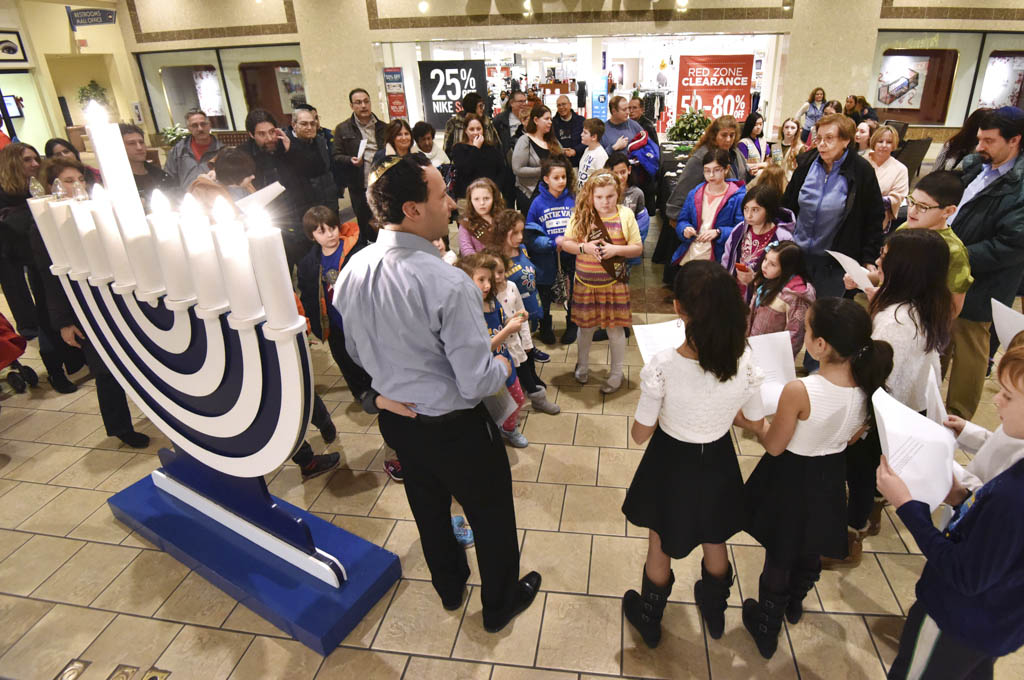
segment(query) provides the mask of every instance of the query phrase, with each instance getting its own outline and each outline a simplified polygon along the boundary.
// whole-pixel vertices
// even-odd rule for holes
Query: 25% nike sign
[[[461,110],[460,100],[469,92],[481,92],[486,86],[486,75],[483,60],[464,60],[462,61],[427,61],[419,63],[421,87],[426,117],[429,122],[440,129],[450,117]]]

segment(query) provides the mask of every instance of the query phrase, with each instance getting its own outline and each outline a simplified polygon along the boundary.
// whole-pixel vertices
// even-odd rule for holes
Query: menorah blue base
[[[318,547],[343,559],[348,578],[340,588],[334,588],[287,563],[157,488],[150,477],[146,477],[110,498],[108,502],[115,516],[142,536],[197,572],[219,588],[288,634],[324,656],[329,655],[401,576],[399,557],[280,499],[274,501],[307,524]]]

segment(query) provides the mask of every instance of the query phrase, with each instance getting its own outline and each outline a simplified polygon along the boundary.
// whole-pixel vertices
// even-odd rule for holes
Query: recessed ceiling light
[[[418,4],[418,9],[420,13],[426,13],[429,9],[429,3],[425,0],[421,0]]]

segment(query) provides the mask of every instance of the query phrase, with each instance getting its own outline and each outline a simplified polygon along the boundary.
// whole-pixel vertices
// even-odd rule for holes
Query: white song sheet
[[[790,334],[786,331],[748,337],[754,363],[764,372],[764,381],[761,387],[761,393],[765,416],[775,414],[781,392],[786,383],[796,379],[795,366],[792,353]]]
[[[868,271],[852,258],[842,253],[830,250],[826,250],[827,253],[837,260],[844,270],[853,280],[861,290],[865,290],[873,285],[868,277]]]
[[[286,190],[279,182],[275,182],[237,201],[236,206],[243,212],[248,214],[255,209],[260,208],[265,209],[268,204]]]
[[[1024,315],[1003,304],[995,299],[991,299],[993,321],[998,339],[1005,352],[1009,345],[1017,334],[1024,330]]]
[[[680,320],[670,321],[654,324],[636,325],[632,327],[640,353],[645,364],[649,362],[658,352],[670,348],[675,349],[682,345],[685,340],[685,328],[681,318]]]
[[[939,424],[943,426],[948,415],[944,405],[940,389],[934,371],[929,373],[926,416]]]
[[[894,472],[906,483],[912,498],[928,504],[933,513],[948,495],[952,483],[953,457],[956,439],[950,430],[900,403],[881,388],[871,397],[882,450]]]

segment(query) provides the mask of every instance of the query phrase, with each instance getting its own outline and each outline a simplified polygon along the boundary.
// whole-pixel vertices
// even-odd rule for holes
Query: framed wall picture
[[[27,63],[24,46],[19,32],[15,31],[0,31],[0,64],[15,63]]]
[[[889,119],[919,124],[942,124],[946,117],[959,54],[955,49],[888,49],[883,53],[880,71],[877,76],[873,98],[880,120]]]

